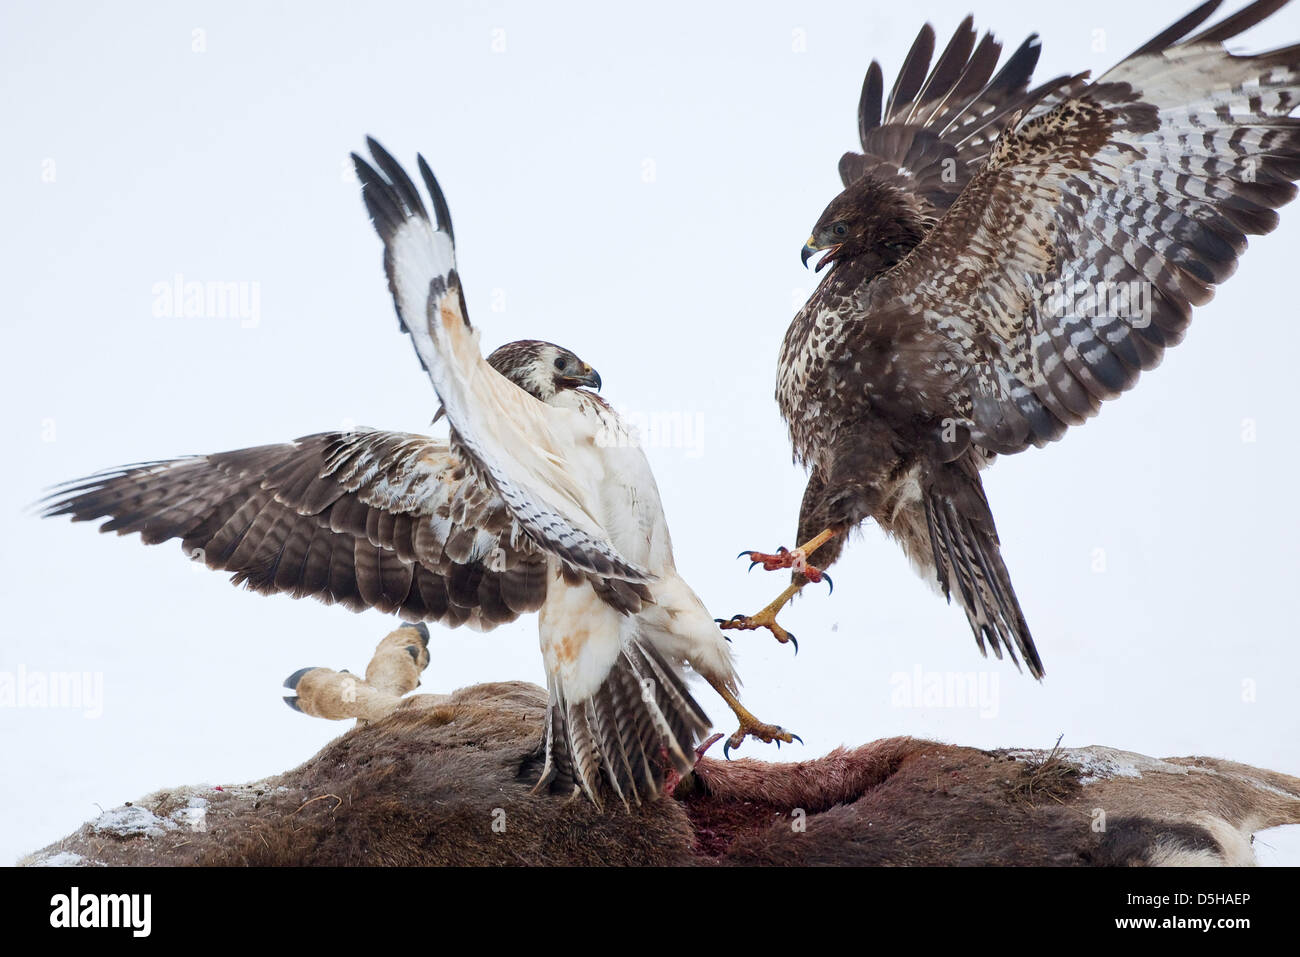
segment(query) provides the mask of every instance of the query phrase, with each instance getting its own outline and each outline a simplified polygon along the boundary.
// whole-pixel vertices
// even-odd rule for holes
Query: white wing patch
[[[622,556],[593,512],[604,476],[574,466],[574,450],[595,440],[590,424],[580,415],[542,403],[497,373],[482,357],[477,331],[470,326],[462,308],[463,297],[455,266],[454,242],[449,229],[435,229],[413,184],[393,159],[372,141],[371,148],[387,179],[357,157],[364,197],[385,246],[385,265],[398,314],[412,339],[450,421],[479,472],[496,488],[522,528],[538,545],[585,571],[630,581],[648,581],[651,573]],[[437,210],[446,209],[437,183],[422,165]]]

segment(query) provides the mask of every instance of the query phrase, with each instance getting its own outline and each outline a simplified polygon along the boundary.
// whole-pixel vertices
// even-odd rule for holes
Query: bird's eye
[[[565,361],[562,357],[554,359],[554,365],[557,370],[563,371],[565,367]]]
[[[846,224],[841,222],[842,223],[836,223],[833,227],[833,231],[834,235],[841,237],[846,235],[848,230]]]

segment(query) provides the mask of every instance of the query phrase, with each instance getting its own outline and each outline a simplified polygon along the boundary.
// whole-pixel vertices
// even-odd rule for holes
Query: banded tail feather
[[[684,776],[695,767],[694,747],[710,729],[710,722],[677,672],[649,643],[633,639],[625,641],[609,674],[590,697],[574,701],[566,700],[563,689],[552,679],[543,742],[545,761],[537,789],[566,794],[577,788],[600,808],[609,793],[629,809],[660,797],[666,772],[671,769]]]

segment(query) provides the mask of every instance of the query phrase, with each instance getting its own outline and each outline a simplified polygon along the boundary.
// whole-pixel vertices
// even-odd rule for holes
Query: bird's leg
[[[762,564],[765,570],[791,569],[803,577],[793,582],[775,599],[753,616],[737,615],[729,620],[716,620],[723,630],[753,630],[766,627],[780,643],[793,642],[797,654],[798,644],[793,635],[777,624],[776,615],[808,582],[821,582],[824,578],[833,589],[833,584],[829,575],[808,563],[807,558],[837,533],[829,527],[801,546],[793,550],[780,549],[774,554],[746,551],[739,554],[751,558],[751,568],[756,564]]]
[[[708,682],[723,699],[735,714],[739,721],[739,728],[724,744],[724,757],[729,758],[730,749],[738,748],[747,736],[752,736],[766,743],[776,742],[779,747],[782,742],[791,743],[796,740],[803,744],[802,739],[779,726],[761,722],[741,704],[733,692],[721,681],[713,677],[705,676]],[[712,738],[707,742],[711,744],[716,739]]]
[[[743,551],[737,557],[748,556],[751,560],[751,568],[757,564],[762,564],[765,570],[770,571],[788,568],[803,575],[806,580],[815,583],[820,582],[824,578],[829,582],[829,576],[819,569],[809,564],[806,559],[836,534],[833,529],[827,528],[812,539],[792,551],[781,547],[774,555],[751,550]]]
[[[766,627],[780,643],[793,642],[797,654],[798,643],[793,634],[785,630],[776,620],[776,615],[802,588],[807,581],[792,582],[779,596],[758,612],[751,616],[738,614],[729,620],[714,619],[723,630],[753,630]]]

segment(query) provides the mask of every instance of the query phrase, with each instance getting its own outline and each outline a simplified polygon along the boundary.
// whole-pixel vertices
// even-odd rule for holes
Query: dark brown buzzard
[[[1129,387],[1182,337],[1192,314],[1232,274],[1249,236],[1270,232],[1300,177],[1300,120],[1291,116],[1300,95],[1300,46],[1249,56],[1230,55],[1221,44],[1273,14],[1286,0],[1260,0],[1198,33],[1220,4],[1210,0],[1155,37],[1095,81],[1080,73],[1028,89],[1039,46],[1031,36],[994,76],[1000,46],[965,19],[931,69],[935,31],[922,28],[882,109],[882,70],[873,62],[865,78],[859,109],[860,153],[845,154],[839,168],[845,187],[818,220],[802,254],[831,269],[788,329],[780,353],[776,395],[798,460],[810,470],[794,551],[749,555],[769,569],[794,568],[792,585],[760,613],[724,623],[731,628],[769,627],[782,642],[790,637],[774,620],[784,603],[839,556],[848,532],[872,518],[900,544],[915,566],[961,603],[981,650],[1022,656],[1035,678],[1044,671],[1005,565],[979,473],[997,456],[1050,443]]]

